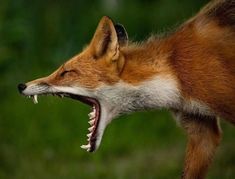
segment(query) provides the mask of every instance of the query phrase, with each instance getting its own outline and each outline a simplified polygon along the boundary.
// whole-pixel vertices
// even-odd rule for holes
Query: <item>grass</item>
[[[107,129],[105,133],[99,150],[92,155],[79,148],[86,141],[87,125],[89,107],[75,101],[50,97],[39,97],[39,104],[35,105],[29,100],[19,95],[16,89],[18,83],[48,74],[62,63],[80,50],[85,43],[89,42],[96,25],[102,15],[109,15],[125,25],[131,40],[142,40],[152,32],[161,32],[188,18],[204,4],[206,0],[189,1],[183,0],[179,4],[178,0],[160,1],[121,1],[117,10],[104,9],[101,2],[82,1],[72,1],[68,2],[62,1],[38,1],[34,3],[23,0],[15,1],[1,1],[0,12],[0,108],[0,178],[19,179],[47,179],[51,178],[66,179],[81,178],[123,179],[162,178],[166,179],[179,178],[182,169],[186,139],[184,134],[167,111],[141,112],[121,117],[113,121]],[[235,132],[234,127],[223,121],[224,138],[216,156],[215,161],[210,170],[208,178],[235,178],[235,163],[234,140]]]

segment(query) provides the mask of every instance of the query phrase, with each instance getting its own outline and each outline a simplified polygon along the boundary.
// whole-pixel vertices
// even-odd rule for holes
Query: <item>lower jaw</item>
[[[83,102],[83,103],[87,104],[92,107],[96,109],[95,116],[96,117],[92,117],[95,119],[94,124],[91,125],[91,127],[94,127],[92,131],[90,131],[90,137],[88,137],[88,142],[90,142],[86,145],[81,146],[82,148],[87,150],[89,152],[93,152],[97,149],[97,145],[98,129],[100,121],[101,113],[101,107],[99,101],[94,98],[87,97],[73,94],[67,93],[61,93],[57,92],[59,93],[46,93],[35,95],[31,95],[28,97],[32,97],[34,103],[38,103],[38,95],[50,95],[62,97],[66,97]],[[91,147],[83,147],[89,145]]]

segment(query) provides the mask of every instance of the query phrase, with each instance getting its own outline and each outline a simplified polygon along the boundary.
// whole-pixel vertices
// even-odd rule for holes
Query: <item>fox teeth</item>
[[[38,95],[33,95],[33,100],[34,104],[37,104],[38,103],[37,96]]]
[[[90,125],[94,125],[95,119],[91,120],[88,122]]]
[[[89,151],[89,150],[91,146],[92,145],[88,144],[86,145],[82,145],[81,148]]]
[[[59,97],[62,98],[65,96],[62,94],[58,94]]]
[[[86,135],[88,136],[86,137],[90,138],[92,135],[92,133],[90,133]]]
[[[91,127],[87,129],[90,131],[91,132],[94,128],[94,126]]]
[[[93,111],[87,115],[90,117],[88,118],[93,119],[95,116],[95,112]]]

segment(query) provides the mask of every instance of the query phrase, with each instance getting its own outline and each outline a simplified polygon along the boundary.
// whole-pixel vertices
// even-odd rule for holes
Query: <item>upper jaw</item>
[[[109,109],[109,105],[100,99],[98,100],[96,96],[89,91],[86,90],[82,88],[73,87],[69,87],[51,86],[44,84],[40,85],[37,84],[33,85],[29,85],[25,90],[20,93],[25,96],[32,97],[34,103],[38,103],[37,97],[40,95],[48,95],[46,94],[56,95],[60,97],[69,97],[86,103],[92,107],[92,111],[89,115],[90,119],[88,122],[89,123],[91,127],[88,128],[89,134],[87,134],[88,138],[88,144],[86,145],[82,145],[81,147],[89,152],[93,152],[97,150],[99,148],[102,138],[103,134],[108,123],[111,121],[113,117],[112,113],[110,113]],[[96,109],[95,116],[93,115],[94,109]]]

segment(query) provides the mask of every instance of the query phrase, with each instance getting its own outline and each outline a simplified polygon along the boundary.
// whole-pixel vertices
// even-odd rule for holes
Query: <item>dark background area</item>
[[[86,140],[88,115],[90,108],[76,101],[51,97],[39,97],[39,104],[35,105],[29,100],[19,95],[16,88],[18,83],[28,81],[39,77],[48,75],[69,58],[78,53],[90,40],[100,19],[104,15],[108,15],[116,22],[120,22],[125,26],[131,40],[136,41],[144,40],[153,33],[162,33],[173,29],[197,12],[202,6],[206,4],[208,0],[108,0],[94,1],[88,0],[84,1],[72,0],[68,1],[56,0],[41,1],[13,0],[1,0],[0,5],[0,112],[0,178],[7,179],[48,179],[99,178],[106,179],[179,178],[182,170],[186,139],[184,132],[180,129],[167,111],[141,112],[118,118],[106,130],[100,149],[92,155],[79,148]],[[215,161],[210,170],[208,178],[235,178],[235,145],[234,141],[235,131],[234,127],[222,121],[222,127],[224,131],[224,138],[216,156]]]

